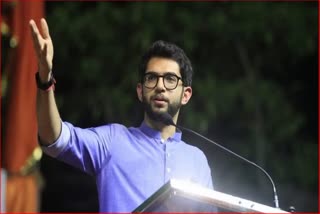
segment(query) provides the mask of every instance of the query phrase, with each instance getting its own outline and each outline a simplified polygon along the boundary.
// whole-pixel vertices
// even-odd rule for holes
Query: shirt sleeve
[[[93,175],[99,172],[101,168],[110,156],[109,151],[108,145],[110,144],[112,125],[108,125],[100,127],[83,129],[75,126],[67,122],[62,122],[62,128],[61,133],[57,140],[53,144],[49,146],[42,146],[43,151],[48,155],[55,158],[75,167],[89,174]]]
[[[41,144],[41,142],[39,138],[39,143],[43,151],[43,152],[52,157],[55,158],[61,153],[67,144],[67,143],[70,138],[70,132],[66,124],[62,122],[61,130],[60,134],[57,140],[52,144],[48,146]]]
[[[203,152],[201,152],[202,154],[200,159],[202,163],[201,166],[202,166],[200,174],[201,174],[202,184],[206,188],[214,190],[213,183],[211,168],[205,155]],[[216,206],[207,204],[202,204],[202,206],[201,210],[208,213],[214,213],[218,212],[219,209]]]
[[[210,189],[214,189],[213,186],[213,181],[211,173],[211,169],[208,163],[208,161],[204,153],[202,152],[201,152],[202,154],[200,159],[201,161],[201,169],[200,173],[202,182],[201,180],[201,182],[203,186]]]

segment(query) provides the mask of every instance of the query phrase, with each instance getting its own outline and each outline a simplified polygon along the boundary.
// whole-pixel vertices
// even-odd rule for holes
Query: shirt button
[[[171,168],[167,168],[167,172],[170,173],[171,172]]]
[[[170,153],[167,153],[167,157],[170,157],[171,156]]]

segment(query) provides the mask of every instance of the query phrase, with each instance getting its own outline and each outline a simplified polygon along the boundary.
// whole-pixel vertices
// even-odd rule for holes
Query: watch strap
[[[56,82],[54,78],[52,72],[51,74],[50,79],[49,81],[44,83],[41,81],[39,72],[38,71],[35,75],[37,87],[42,90],[47,91],[51,91],[49,90],[54,89],[54,86]]]

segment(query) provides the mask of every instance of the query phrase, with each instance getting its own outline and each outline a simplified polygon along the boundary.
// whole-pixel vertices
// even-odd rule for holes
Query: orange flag
[[[9,22],[9,29],[12,35],[11,42],[16,42],[16,46],[10,50],[8,60],[6,63],[6,71],[8,75],[8,88],[5,119],[4,125],[4,166],[8,173],[6,189],[6,212],[39,212],[39,184],[35,173],[25,173],[26,166],[30,164],[30,157],[35,154],[36,149],[38,145],[37,139],[36,102],[36,92],[35,73],[37,70],[37,60],[34,52],[29,25],[29,19],[35,19],[38,25],[40,20],[44,15],[44,2],[40,0],[32,1],[11,1],[6,3],[13,4],[8,18]]]

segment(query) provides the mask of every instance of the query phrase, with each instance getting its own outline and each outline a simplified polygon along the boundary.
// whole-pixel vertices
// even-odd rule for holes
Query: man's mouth
[[[152,100],[156,105],[163,105],[169,101],[165,98],[166,97],[159,95],[157,95],[153,97]]]

